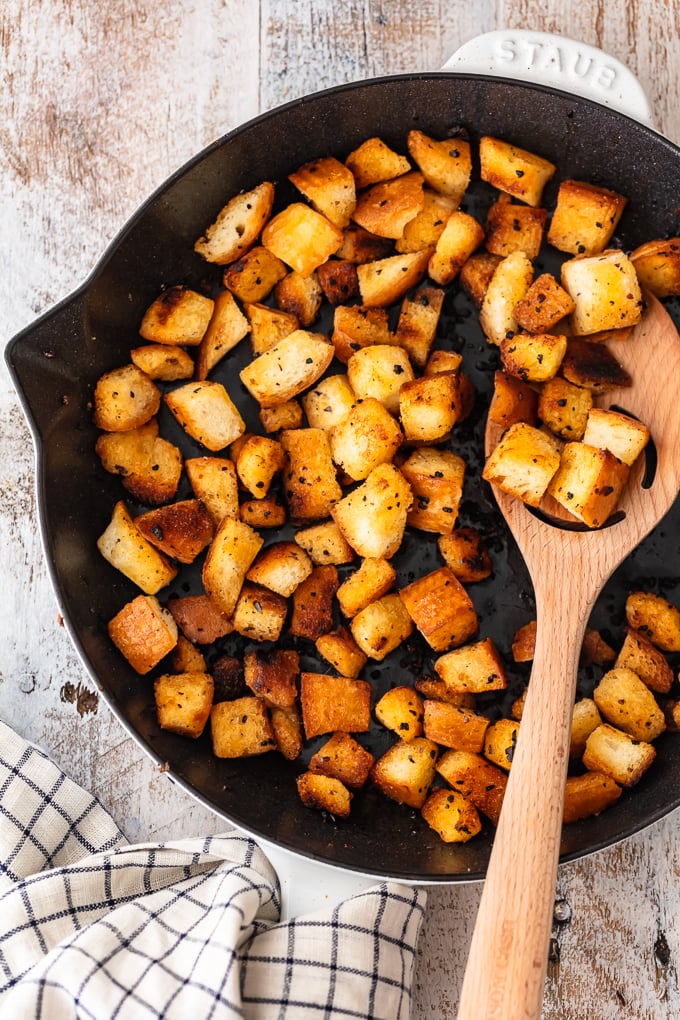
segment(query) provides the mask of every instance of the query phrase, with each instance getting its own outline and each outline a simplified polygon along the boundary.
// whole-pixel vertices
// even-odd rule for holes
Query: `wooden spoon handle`
[[[567,583],[546,591],[547,600],[537,599],[539,611],[534,662],[517,743],[472,940],[458,1011],[458,1020],[535,1020],[540,1017],[549,948],[560,843],[564,796],[578,660],[589,609],[581,600],[584,596]]]

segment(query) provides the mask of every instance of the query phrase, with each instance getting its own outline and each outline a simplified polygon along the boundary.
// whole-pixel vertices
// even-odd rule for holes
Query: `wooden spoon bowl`
[[[644,422],[650,431],[657,459],[652,478],[633,471],[622,495],[615,523],[598,530],[569,530],[536,515],[520,501],[494,488],[495,497],[528,567],[536,598],[537,626],[534,660],[517,745],[488,869],[463,984],[457,1020],[533,1020],[540,1016],[550,939],[578,662],[586,624],[597,598],[610,575],[666,514],[680,490],[680,398],[674,381],[680,380],[680,338],[668,313],[657,300],[649,296],[644,317],[628,340],[618,344],[615,355],[633,379],[630,388],[609,391],[599,403],[620,408]],[[487,453],[495,446],[500,429],[489,423],[486,435]]]

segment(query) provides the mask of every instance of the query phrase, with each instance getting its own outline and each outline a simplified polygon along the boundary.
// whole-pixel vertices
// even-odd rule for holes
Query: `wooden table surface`
[[[680,143],[680,0],[586,0],[579,4],[558,0],[258,0],[166,0],[162,5],[135,0],[54,0],[41,4],[5,0],[0,8],[0,38],[3,50],[0,111],[0,335],[2,343],[81,282],[113,236],[146,195],[197,150],[255,114],[302,94],[343,82],[385,74],[435,69],[462,43],[481,32],[503,27],[555,31],[598,45],[627,64],[638,75],[652,103],[659,130]],[[96,696],[60,622],[43,561],[37,524],[32,445],[4,364],[0,370],[0,576],[4,593],[0,605],[0,715],[25,736],[41,744],[76,779],[99,796],[132,841],[218,831],[223,823],[157,772]],[[543,1016],[548,1020],[670,1019],[680,1016],[678,966],[680,959],[680,813],[676,813],[618,846],[560,869],[558,893],[570,905],[571,921],[556,928],[558,960],[550,965]],[[432,890],[417,963],[413,1017],[453,1018],[479,894],[477,884]]]

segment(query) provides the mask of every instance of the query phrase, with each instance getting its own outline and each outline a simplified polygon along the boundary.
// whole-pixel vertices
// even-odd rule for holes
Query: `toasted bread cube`
[[[651,741],[655,739],[666,729],[664,715],[653,694],[636,673],[626,667],[615,667],[604,674],[593,692],[593,698],[601,714],[607,722],[628,733],[636,739]]]
[[[400,590],[399,595],[409,615],[424,638],[435,651],[444,651],[452,647],[458,647],[477,631],[478,623],[477,615],[471,599],[450,568],[443,566],[417,579]]]
[[[437,771],[449,785],[497,825],[507,784],[507,774],[485,759],[481,754],[470,751],[450,749],[444,752],[437,761]]]
[[[565,335],[534,334],[519,332],[512,337],[502,340],[500,346],[501,358],[505,371],[525,382],[543,383],[553,378],[557,373],[567,349],[567,339]]]
[[[352,171],[333,157],[324,157],[305,164],[296,171],[289,175],[289,179],[295,186],[310,202],[313,207],[340,229],[348,225],[356,204],[356,189],[355,180]]]
[[[411,170],[411,166],[407,158],[397,153],[378,137],[371,137],[365,141],[346,158],[345,164],[351,171],[355,179],[357,188],[364,188],[376,183],[398,177]]]
[[[332,459],[328,433],[322,429],[311,428],[282,431],[280,439],[286,458],[283,476],[284,492],[291,518],[296,522],[322,519],[329,516],[331,509],[342,494]]]
[[[502,718],[487,727],[484,741],[483,752],[486,758],[505,771],[510,771],[520,727],[520,722],[514,719]]]
[[[270,293],[276,284],[286,276],[288,270],[286,265],[268,249],[261,246],[257,246],[252,248],[224,270],[223,283],[226,289],[243,302],[262,302]]]
[[[335,817],[345,818],[349,817],[352,795],[340,780],[328,776],[307,772],[297,777],[296,781],[299,795],[304,805],[309,808],[324,811]]]
[[[529,662],[533,660],[535,649],[535,645],[537,626],[536,620],[531,620],[530,622],[522,626],[515,632],[512,643],[512,654],[513,660],[517,663]]]
[[[235,459],[236,470],[240,482],[255,498],[262,499],[267,495],[273,478],[284,466],[285,456],[280,443],[268,437],[252,434],[240,448]]]
[[[301,405],[293,399],[271,408],[260,407],[259,416],[260,421],[265,432],[269,434],[288,429],[296,429],[301,427],[303,420],[303,413]]]
[[[543,158],[500,139],[484,136],[480,139],[479,152],[482,180],[534,207],[540,205],[542,195],[545,184],[552,178],[556,170],[555,165]]]
[[[591,698],[584,697],[576,701],[573,709],[570,740],[570,758],[575,759],[580,759],[584,753],[588,737],[603,722],[595,701]]]
[[[549,430],[564,439],[579,440],[583,439],[593,400],[591,391],[576,385],[561,377],[555,377],[544,384],[538,396],[538,417]]]
[[[401,740],[408,742],[423,735],[423,701],[417,692],[411,687],[402,685],[389,689],[379,700],[375,706],[375,714],[378,721],[388,729],[394,731]]]
[[[372,687],[368,682],[358,679],[307,672],[302,672],[300,680],[300,694],[305,734],[308,740],[318,735],[340,731],[349,733],[369,731],[370,723],[370,710]]]
[[[323,374],[333,357],[333,347],[322,334],[316,334],[303,330],[297,330],[260,355],[240,372],[241,381],[262,407],[275,407],[292,399],[309,387]]]
[[[314,774],[328,776],[340,781],[347,787],[358,789],[365,785],[375,760],[374,756],[366,750],[348,733],[336,731],[311,758],[309,764],[309,771]]]
[[[201,736],[210,715],[213,701],[214,684],[211,676],[205,672],[189,672],[181,674],[165,674],[156,679],[154,686],[154,694],[158,723],[161,728],[195,739]]]
[[[423,374],[426,376],[449,373],[459,376],[462,374],[461,369],[463,359],[461,353],[450,350],[437,349],[432,352],[428,358]]]
[[[334,258],[318,267],[317,274],[320,287],[329,303],[334,306],[345,304],[359,295],[359,288],[358,277],[355,262]]]
[[[393,252],[393,243],[390,239],[379,237],[353,223],[343,231],[343,243],[335,254],[336,259],[351,262],[356,265],[385,257]]]
[[[124,606],[108,623],[108,634],[112,641],[137,673],[145,675],[173,650],[177,643],[178,637],[177,625],[169,611],[163,608],[155,596],[139,595]]]
[[[315,428],[331,429],[341,421],[354,406],[355,402],[355,396],[346,374],[329,375],[320,380],[302,396],[301,401],[304,410],[310,427]]]
[[[650,690],[665,694],[669,692],[673,684],[674,674],[665,656],[641,632],[628,627],[626,637],[614,664],[616,668],[624,667],[634,671]]]
[[[365,557],[389,559],[397,552],[401,544],[406,525],[408,512],[412,502],[412,492],[405,478],[397,468],[389,464],[383,464],[373,469],[365,481],[332,507],[331,514],[345,538],[360,556]]]
[[[412,288],[419,284],[426,274],[432,249],[428,248],[420,251],[395,255],[368,263],[360,264],[357,268],[361,300],[364,307],[384,307],[398,301]]]
[[[560,455],[556,440],[545,433],[523,422],[519,422],[510,426],[488,458],[484,467],[482,477],[508,494],[513,495],[532,506],[538,506],[551,480],[560,466]]]
[[[479,531],[473,527],[465,526],[454,530],[448,534],[443,534],[438,540],[438,548],[446,564],[453,572],[459,581],[463,584],[478,582],[490,576],[492,572],[492,565],[490,556]]]
[[[211,541],[214,533],[214,524],[211,516],[204,504],[200,500],[193,499],[180,501],[143,513],[135,518],[135,525],[145,538],[168,556],[173,557],[183,563],[192,563],[196,557]]]
[[[450,215],[457,207],[457,201],[426,188],[423,191],[423,206],[416,216],[405,225],[402,235],[396,241],[395,248],[398,253],[412,252],[435,247]]]
[[[502,194],[488,210],[485,227],[486,248],[489,252],[505,257],[515,251],[523,251],[531,261],[536,259],[540,250],[547,217],[547,210],[512,203],[510,196]]]
[[[253,354],[258,355],[272,347],[279,341],[299,328],[300,323],[296,314],[278,309],[256,302],[244,303],[244,310],[250,329],[250,337]]]
[[[487,338],[491,343],[498,345],[510,334],[514,335],[518,330],[518,323],[515,317],[515,309],[525,296],[532,282],[533,276],[533,265],[524,252],[514,252],[499,262],[487,287],[480,309],[480,323]]]
[[[430,827],[435,830],[445,843],[456,843],[467,842],[481,831],[481,822],[477,810],[473,804],[459,793],[450,789],[438,788],[431,792],[421,810],[421,814]]]
[[[583,763],[588,770],[605,773],[621,786],[628,787],[635,785],[651,765],[657,755],[653,744],[635,738],[621,730],[604,722],[592,732],[588,739],[583,757]]]
[[[374,344],[389,344],[391,339],[387,312],[381,308],[369,308],[355,305],[341,306],[335,308],[332,341],[336,356],[342,363],[347,363],[352,354],[361,349]]]
[[[214,704],[210,716],[213,752],[217,758],[235,758],[255,756],[275,749],[277,745],[267,708],[262,700],[253,696],[246,696],[230,701],[225,701]]]
[[[392,239],[400,238],[407,223],[413,219],[423,207],[423,174],[413,171],[388,181],[376,183],[359,194],[353,216],[354,222],[375,235]]]
[[[288,611],[288,604],[285,598],[266,588],[245,581],[239,594],[232,621],[235,631],[245,637],[258,642],[279,640]]]
[[[178,285],[168,288],[148,307],[142,319],[139,331],[144,340],[168,345],[198,346],[206,331],[213,313],[214,302],[208,297],[186,287]]]
[[[198,348],[196,360],[196,378],[200,380],[206,379],[212,370],[226,354],[234,348],[249,332],[249,322],[238,306],[230,290],[223,290],[216,296],[211,320]]]
[[[642,632],[657,648],[667,652],[680,652],[680,612],[677,607],[664,598],[651,593],[633,592],[626,600],[626,616],[629,626]]]
[[[484,241],[484,229],[474,217],[460,210],[455,210],[450,215],[441,234],[436,243],[435,250],[428,263],[428,275],[439,285],[447,285],[454,280],[467,260]]]
[[[413,630],[413,623],[401,600],[397,594],[387,594],[359,611],[352,619],[350,626],[353,638],[363,653],[369,658],[380,661],[402,644]]]
[[[233,625],[229,616],[223,613],[207,595],[203,594],[168,599],[167,606],[183,635],[191,642],[197,644],[211,644],[220,638],[227,635],[233,631]]]
[[[388,797],[411,808],[420,809],[424,803],[435,776],[435,771],[438,749],[434,742],[424,737],[418,737],[407,743],[401,740],[388,749],[374,765],[370,774],[372,782]]]
[[[420,677],[414,681],[414,687],[423,698],[447,703],[461,708],[474,709],[475,700],[473,695],[469,694],[450,691],[443,681],[438,678]]]
[[[246,684],[257,697],[262,698],[267,706],[290,710],[295,704],[297,697],[297,680],[299,673],[299,654],[292,650],[273,649],[267,654],[254,651],[246,652],[244,659],[244,675]]]
[[[192,378],[194,371],[194,362],[190,355],[183,349],[179,347],[171,347],[161,344],[148,344],[131,350],[130,355],[132,363],[150,378],[168,382]]]
[[[559,250],[574,255],[592,255],[602,252],[608,245],[628,201],[625,197],[611,190],[588,183],[572,180],[565,180],[560,183],[556,207],[553,213],[547,237],[548,242]]]
[[[530,425],[536,425],[537,409],[539,398],[537,392],[519,378],[505,371],[497,370],[494,375],[494,389],[489,408],[488,415],[489,420],[505,428],[518,422],[524,422]]]
[[[339,565],[352,562],[356,554],[342,534],[335,521],[330,520],[298,530],[295,534],[294,540],[301,548],[305,550],[315,565],[324,565],[328,564]]]
[[[102,556],[114,567],[126,576],[146,594],[154,595],[173,580],[177,573],[177,568],[171,564],[167,557],[145,538],[136,525],[123,501],[119,501],[115,504],[110,523],[97,541],[97,546]]]
[[[580,665],[585,666],[595,664],[604,666],[614,663],[616,656],[614,649],[605,641],[600,632],[592,628],[586,628],[581,650],[579,661]]]
[[[311,574],[314,565],[307,554],[296,542],[283,540],[269,546],[259,555],[247,573],[247,579],[285,597],[291,596],[299,584]]]
[[[581,775],[569,776],[566,781],[563,817],[563,822],[567,824],[599,814],[618,800],[622,792],[621,788],[611,777],[600,772],[587,772]]]
[[[356,678],[365,666],[367,658],[364,652],[360,649],[347,629],[342,626],[318,637],[315,643],[316,649],[321,656],[334,667],[337,672],[345,676]]]
[[[265,181],[253,189],[235,196],[221,210],[215,221],[195,243],[194,250],[208,261],[219,264],[225,264],[235,260],[253,245],[270,216],[274,198],[274,187],[272,183]]]
[[[110,473],[124,476],[147,473],[152,461],[155,440],[158,436],[158,423],[156,417],[152,417],[148,422],[136,428],[120,432],[105,432],[98,437],[95,448],[104,469]]]
[[[342,231],[327,218],[303,203],[295,202],[270,219],[262,233],[261,244],[302,276],[308,276],[338,249],[343,239]]]
[[[424,713],[423,721],[426,738],[446,747],[478,753],[482,750],[486,733],[489,726],[489,719],[470,710],[447,702],[427,699],[423,701]]]
[[[207,666],[205,657],[199,649],[181,633],[178,637],[177,643],[171,654],[171,664],[174,673],[199,672],[207,672]]]
[[[583,442],[571,443],[566,444],[562,452],[559,468],[548,485],[548,493],[571,513],[590,527],[601,527],[615,510],[629,472],[629,468],[607,450],[600,450]]]
[[[221,523],[210,546],[203,566],[202,577],[205,590],[222,612],[229,616],[233,615],[245,576],[263,543],[263,538],[247,525],[238,520],[227,517]]]
[[[203,380],[184,384],[165,395],[166,404],[179,423],[191,437],[213,452],[221,451],[245,431],[245,422],[222,383]]]
[[[396,414],[400,406],[400,388],[404,383],[414,380],[414,372],[409,360],[407,352],[402,348],[389,344],[377,344],[360,349],[353,353],[347,361],[347,373],[349,382],[358,401],[372,397],[381,402],[389,412]]]
[[[573,384],[590,390],[593,395],[601,394],[612,388],[626,387],[631,385],[631,377],[615,358],[604,344],[591,342],[587,339],[576,337],[569,337],[567,347],[567,351],[562,361],[561,372],[564,377]]]
[[[408,135],[407,142],[409,152],[430,187],[441,194],[449,197],[459,204],[469,184],[472,168],[470,143],[462,137],[447,138],[442,140],[436,140],[417,130],[411,130]]]
[[[650,436],[648,428],[640,421],[620,412],[598,408],[591,408],[583,437],[583,442],[602,449],[607,449],[626,465],[631,466],[648,443]]]
[[[287,760],[294,761],[300,756],[304,745],[301,719],[297,708],[293,707],[285,709],[274,707],[270,709],[270,719],[278,749]]]
[[[551,274],[543,273],[533,281],[523,297],[515,307],[514,314],[520,327],[530,333],[544,333],[549,331],[575,309],[575,302]]]
[[[479,694],[494,690],[504,690],[507,686],[507,678],[504,665],[492,639],[487,638],[478,642],[461,646],[439,657],[434,664],[436,672],[452,690]]]
[[[611,249],[596,255],[576,257],[563,263],[561,269],[561,284],[574,300],[575,306],[570,318],[572,332],[579,337],[604,330],[620,328],[636,324],[641,318],[643,305],[641,291],[635,267],[625,253],[617,249]]]
[[[333,627],[333,600],[339,585],[337,570],[332,564],[323,566],[315,566],[307,577],[297,586],[293,595],[293,610],[289,631],[293,636],[306,638],[315,641],[322,635],[331,631]]]
[[[458,455],[448,450],[423,447],[416,449],[401,466],[401,470],[413,493],[413,503],[406,519],[409,525],[429,532],[448,534],[454,529],[462,496],[465,472],[465,461]]]
[[[99,378],[94,391],[94,423],[98,428],[111,432],[118,432],[136,429],[146,424],[158,412],[160,405],[160,392],[151,379],[134,364],[128,364],[106,373]]]
[[[424,285],[417,290],[412,297],[405,297],[401,306],[397,327],[394,333],[394,342],[406,352],[411,363],[421,370],[425,368],[436,334],[445,292],[440,288]]]
[[[280,310],[296,316],[301,327],[308,328],[315,322],[323,301],[323,293],[317,271],[305,275],[292,270],[274,288],[275,301]]]
[[[456,377],[451,373],[441,373],[404,382],[399,389],[399,413],[406,442],[436,443],[446,438],[458,419],[458,389]]]
[[[665,240],[648,241],[629,254],[642,287],[658,297],[663,298],[680,294],[680,238],[675,237]]]
[[[402,442],[403,436],[398,424],[379,400],[373,397],[367,397],[358,402],[331,431],[330,438],[331,454],[335,463],[353,480],[358,481],[366,478],[377,465],[391,462]]]
[[[482,251],[474,254],[465,262],[460,271],[459,278],[461,286],[465,292],[471,299],[477,308],[481,308],[483,301],[492,278],[502,258],[489,252]]]
[[[185,470],[195,496],[203,502],[217,527],[225,517],[237,518],[238,510],[238,489],[235,465],[228,458],[206,457],[189,458],[185,463]]]
[[[337,597],[342,612],[347,618],[351,618],[367,606],[385,596],[394,585],[396,580],[396,572],[387,559],[370,557],[364,559],[357,570],[352,573],[338,588]]]
[[[213,661],[211,671],[215,685],[214,702],[227,701],[246,696],[250,693],[245,683],[243,661],[239,658],[224,654]]]
[[[143,469],[131,471],[121,479],[124,487],[137,501],[156,506],[175,498],[182,473],[182,456],[180,450],[173,444],[157,436],[153,443],[150,459]]]
[[[238,518],[255,529],[280,528],[286,521],[287,517],[285,508],[279,501],[277,497],[267,497],[260,500],[247,500],[240,504]]]

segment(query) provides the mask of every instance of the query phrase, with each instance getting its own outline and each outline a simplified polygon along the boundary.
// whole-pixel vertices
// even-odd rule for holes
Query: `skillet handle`
[[[459,71],[505,77],[545,85],[589,99],[618,111],[648,126],[653,127],[650,104],[640,82],[625,65],[597,48],[559,34],[507,29],[482,34],[463,44],[442,66],[441,71]]]

